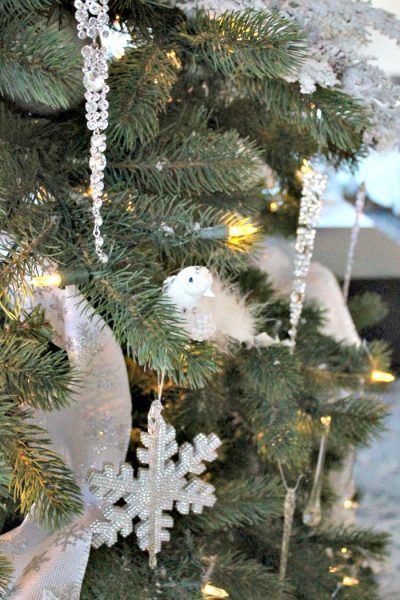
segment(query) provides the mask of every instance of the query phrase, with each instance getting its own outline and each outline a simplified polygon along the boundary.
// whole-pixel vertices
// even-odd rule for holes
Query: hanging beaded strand
[[[108,262],[108,256],[103,250],[103,241],[100,228],[103,222],[100,212],[103,203],[104,171],[106,164],[106,158],[104,153],[106,149],[106,136],[103,132],[108,126],[108,106],[107,95],[109,88],[106,82],[108,75],[108,66],[106,58],[106,49],[101,46],[101,37],[107,37],[109,32],[108,0],[75,0],[78,37],[82,39],[91,38],[92,43],[83,47],[81,52],[84,59],[83,72],[83,82],[85,89],[87,127],[92,133],[90,145],[90,192],[93,202],[92,212],[94,219],[94,227],[93,232],[95,244],[95,251],[100,261],[104,263]]]
[[[292,349],[293,351],[296,343],[298,326],[302,311],[305,297],[306,281],[313,253],[316,230],[322,203],[322,195],[325,189],[327,182],[327,176],[313,169],[308,161],[305,161],[301,169],[303,176],[303,185],[300,205],[300,209],[295,247],[296,253],[294,267],[294,278],[290,298],[290,323],[289,336]]]

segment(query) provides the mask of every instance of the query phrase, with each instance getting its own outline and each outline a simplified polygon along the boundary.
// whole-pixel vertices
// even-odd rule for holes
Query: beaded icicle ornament
[[[93,43],[83,46],[81,52],[84,59],[83,72],[83,82],[85,89],[87,127],[92,133],[90,145],[90,192],[93,202],[92,212],[94,219],[94,227],[93,232],[95,243],[95,251],[100,261],[104,263],[108,262],[108,256],[103,250],[103,240],[100,229],[103,221],[99,211],[103,203],[104,171],[106,164],[106,158],[104,153],[106,149],[106,136],[104,132],[108,125],[108,107],[107,94],[110,88],[106,83],[108,76],[108,66],[106,58],[106,50],[101,44],[101,37],[107,37],[109,33],[108,0],[75,0],[78,37],[82,39],[91,38]]]
[[[306,286],[306,280],[309,270],[314,247],[316,231],[316,226],[318,222],[322,201],[322,195],[325,189],[327,182],[327,176],[315,170],[308,161],[305,161],[301,169],[303,176],[303,185],[300,203],[300,210],[296,238],[295,248],[296,252],[294,268],[294,278],[290,298],[290,326],[289,335],[292,348],[295,346],[298,326],[300,319],[304,303]]]

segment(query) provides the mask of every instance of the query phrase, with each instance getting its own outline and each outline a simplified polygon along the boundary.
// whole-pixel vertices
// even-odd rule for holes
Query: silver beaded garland
[[[88,129],[93,132],[91,137],[89,166],[91,171],[90,180],[90,192],[93,202],[92,212],[94,219],[94,226],[93,233],[95,241],[95,251],[101,262],[106,263],[109,258],[102,248],[104,243],[100,229],[103,221],[99,211],[103,203],[104,177],[104,171],[106,164],[106,158],[104,153],[106,149],[106,135],[102,132],[108,127],[108,107],[107,94],[110,88],[106,83],[108,75],[108,66],[106,58],[106,49],[101,46],[100,36],[107,37],[109,32],[108,0],[75,0],[76,15],[78,35],[81,39],[92,38],[92,43],[83,47],[81,51],[84,60],[83,71],[83,82],[86,89],[85,97],[86,101],[86,116]]]
[[[295,347],[298,327],[303,307],[306,287],[306,279],[309,269],[313,252],[316,232],[322,201],[322,195],[325,189],[327,181],[327,176],[313,169],[308,162],[303,165],[302,171],[303,175],[303,185],[301,199],[296,241],[295,246],[296,253],[294,267],[294,278],[290,298],[290,327],[289,334],[291,346]]]

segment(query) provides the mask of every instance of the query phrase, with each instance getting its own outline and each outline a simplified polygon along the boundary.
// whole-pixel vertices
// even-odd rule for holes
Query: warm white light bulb
[[[229,594],[224,590],[213,585],[209,583],[208,583],[203,586],[202,591],[204,597],[208,597],[207,596],[218,599],[223,598],[228,598]]]
[[[63,281],[61,273],[54,273],[52,274],[37,276],[30,278],[29,283],[37,287],[60,287]]]
[[[388,372],[381,371],[376,369],[375,368],[372,372],[370,377],[372,382],[377,383],[390,383],[394,381],[395,377],[392,373]]]

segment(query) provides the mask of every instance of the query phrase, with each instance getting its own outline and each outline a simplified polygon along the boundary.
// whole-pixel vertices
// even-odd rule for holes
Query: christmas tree
[[[351,512],[352,496],[344,497],[339,478],[357,448],[381,432],[385,406],[375,395],[377,379],[389,369],[388,349],[381,341],[365,345],[327,327],[326,306],[306,302],[297,327],[293,325],[293,296],[276,283],[265,260],[263,235],[295,235],[304,181],[324,163],[354,165],[365,153],[375,122],[369,106],[336,86],[317,83],[307,91],[299,75],[311,59],[307,35],[290,14],[249,9],[214,14],[150,0],[111,0],[108,52],[99,59],[85,38],[93,24],[80,20],[87,4],[93,19],[108,12],[106,1],[5,0],[0,8],[2,43],[0,49],[1,217],[0,314],[1,323],[0,484],[1,503],[0,584],[4,597],[19,600],[80,598],[87,600],[231,598],[237,600],[376,599],[380,597],[367,561],[385,556],[386,535],[348,525],[341,512]],[[167,498],[162,514],[171,535],[151,569],[147,555],[148,499],[153,492],[144,468],[151,461],[152,435],[178,445],[165,449],[164,479],[158,494]],[[212,274],[219,315],[188,318],[171,287],[182,269],[197,266],[194,277]],[[363,325],[381,317],[385,309],[375,297],[353,302],[355,321]],[[158,427],[147,432],[149,407],[158,393],[163,413],[150,415]],[[124,352],[132,402],[132,419],[129,414],[128,383],[119,348]],[[98,59],[95,67],[86,68],[82,83],[82,65]],[[80,590],[91,541],[93,546]]]

